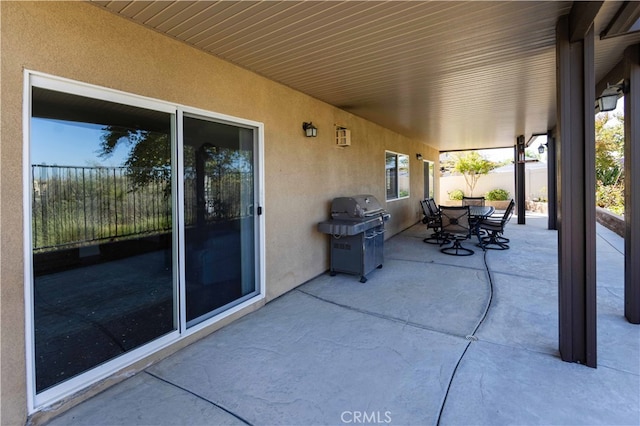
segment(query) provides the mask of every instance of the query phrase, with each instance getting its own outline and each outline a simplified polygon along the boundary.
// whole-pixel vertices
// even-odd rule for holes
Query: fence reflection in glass
[[[33,310],[36,391],[40,392],[153,340],[177,328],[172,267],[172,213],[171,114],[165,113],[33,87],[30,139],[32,194]]]
[[[255,270],[256,264],[255,253],[254,130],[195,117],[185,116],[183,148],[184,164],[185,256],[186,316],[188,328],[202,322],[228,307],[256,294]]]

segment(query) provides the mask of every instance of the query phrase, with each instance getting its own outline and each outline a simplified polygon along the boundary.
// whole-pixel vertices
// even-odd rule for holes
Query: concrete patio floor
[[[558,355],[557,232],[546,230],[546,217],[527,216],[527,226],[511,221],[505,236],[511,237],[510,251],[480,251],[469,257],[446,256],[438,251],[439,247],[421,242],[427,231],[421,223],[386,241],[384,267],[371,273],[365,285],[352,275],[322,275],[275,300],[258,310],[53,419],[49,425],[219,425],[223,424],[290,425],[386,424],[399,425],[486,425],[507,424],[530,425],[640,425],[640,326],[630,324],[624,319],[623,240],[598,224],[598,369],[562,362]]]

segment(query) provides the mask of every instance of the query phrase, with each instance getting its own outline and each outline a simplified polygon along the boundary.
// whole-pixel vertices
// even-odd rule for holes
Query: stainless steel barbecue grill
[[[374,269],[383,267],[384,223],[390,219],[390,215],[380,204],[374,196],[365,194],[348,197],[338,197],[333,200],[331,208],[331,220],[325,221],[318,224],[318,231],[331,235],[331,259],[330,274],[333,276],[338,272],[360,275],[360,282],[367,282],[366,275]]]

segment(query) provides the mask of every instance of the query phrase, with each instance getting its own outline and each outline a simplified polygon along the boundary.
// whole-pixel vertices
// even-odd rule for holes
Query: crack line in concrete
[[[479,268],[471,266],[460,265],[433,261],[416,260],[412,259],[406,259],[396,258],[392,256],[385,256],[385,259],[403,262],[419,263],[427,265],[435,265],[452,267],[472,270],[475,271],[481,271],[486,270],[483,268]]]
[[[454,337],[465,339],[466,335],[457,334],[431,328],[421,324],[400,319],[400,318],[384,315],[374,312],[339,303],[316,295],[297,288],[295,290],[303,294],[321,301],[327,303],[349,310],[366,315],[377,317],[377,318],[394,322],[420,329]]]
[[[175,387],[196,397],[224,411],[242,422],[247,425],[254,426],[250,422],[239,415],[226,408],[221,405],[202,396],[186,388],[176,384],[146,370],[144,372],[149,375],[156,379],[161,381],[173,387]]]

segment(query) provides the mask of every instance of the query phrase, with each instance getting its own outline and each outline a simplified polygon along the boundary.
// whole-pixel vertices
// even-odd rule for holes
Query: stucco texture
[[[411,197],[386,204],[393,217],[387,227],[387,238],[421,219],[418,200],[423,196],[423,167],[414,154],[420,153],[428,160],[437,161],[437,152],[418,141],[408,139],[365,120],[109,13],[86,2],[23,2],[1,1],[2,78],[0,214],[1,218],[0,257],[2,320],[2,391],[1,424],[20,424],[26,421],[26,398],[24,312],[22,163],[23,159],[23,70],[27,69],[126,92],[264,123],[266,252],[267,302],[329,269],[329,246],[327,236],[316,231],[316,224],[328,218],[330,201],[336,196],[369,193],[384,201],[384,168],[385,150],[408,154],[411,159]],[[352,146],[345,148],[335,146],[333,129],[336,123],[352,131]],[[303,121],[312,121],[318,128],[318,138],[304,138],[301,127]]]

